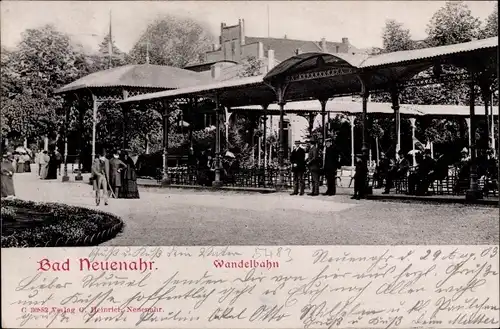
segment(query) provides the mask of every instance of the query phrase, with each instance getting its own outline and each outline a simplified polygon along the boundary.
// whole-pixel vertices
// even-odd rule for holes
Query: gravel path
[[[140,190],[141,200],[110,200],[110,206],[100,206],[101,210],[112,212],[122,217],[126,225],[124,233],[103,244],[116,246],[137,245],[328,245],[342,244],[346,245],[419,244],[499,244],[499,208],[448,204],[430,204],[350,200],[346,195],[331,197],[290,196],[282,193],[264,194],[149,188]],[[31,174],[15,175],[16,192],[19,198],[41,201],[59,202],[95,208],[91,185],[83,183],[63,183],[59,181],[40,181]]]

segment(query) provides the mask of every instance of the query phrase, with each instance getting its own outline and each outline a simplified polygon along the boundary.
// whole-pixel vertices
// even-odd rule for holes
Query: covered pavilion
[[[77,108],[80,131],[83,131],[83,124],[84,116],[91,104],[93,117],[92,140],[92,161],[96,156],[96,129],[99,106],[105,102],[115,102],[139,95],[153,92],[183,88],[194,85],[206,84],[208,79],[199,73],[174,67],[146,64],[126,65],[105,70],[90,74],[56,90],[55,93],[63,96],[65,100],[65,131],[64,170],[63,181],[69,181],[67,169],[68,145],[68,131],[69,115],[71,107]],[[79,169],[75,180],[81,180],[82,158],[82,133],[80,133],[78,142],[79,154]],[[123,135],[127,129],[127,108],[122,106],[124,119]],[[124,138],[124,148],[126,148],[126,138]]]
[[[480,86],[485,104],[485,113],[489,108],[489,101],[491,93],[496,90],[498,39],[494,37],[460,44],[375,55],[355,55],[320,53],[306,53],[297,55],[279,64],[264,76],[242,79],[135,96],[119,102],[121,104],[129,104],[138,102],[159,100],[163,101],[165,113],[168,113],[168,102],[183,97],[192,97],[211,98],[215,103],[215,112],[219,119],[222,107],[232,107],[248,105],[259,105],[266,109],[274,102],[280,106],[280,122],[282,128],[286,102],[317,99],[321,105],[322,122],[325,123],[326,106],[329,99],[347,95],[360,94],[362,98],[362,137],[365,153],[367,149],[367,135],[366,118],[369,94],[374,92],[387,91],[391,93],[392,103],[395,119],[396,136],[399,136],[400,122],[400,111],[399,96],[400,90],[408,86],[423,85],[448,81],[466,80],[470,87],[470,103],[471,131],[475,132],[476,123],[475,108],[475,86]],[[470,188],[467,193],[467,199],[481,198],[477,182],[477,165],[475,157],[475,140],[471,146],[471,155],[472,165],[470,177]],[[221,185],[220,174],[221,165],[220,134],[216,134],[216,149],[217,167],[214,185]],[[278,188],[282,187],[284,182],[283,130],[281,127],[279,151],[280,176]],[[452,65],[463,70],[462,74],[443,75],[442,65]],[[168,138],[164,138],[164,181],[169,182],[166,161],[168,153]],[[432,67],[435,76],[428,78],[414,79],[416,74]],[[326,138],[326,127],[323,123],[323,138]],[[220,120],[216,120],[218,132],[220,130]],[[400,143],[399,139],[395,144],[398,151]]]
[[[426,105],[400,104],[400,115],[404,117],[409,118],[412,130],[412,136],[415,136],[416,122],[416,118],[423,116],[435,118],[440,118],[461,117],[465,119],[469,132],[469,148],[471,144],[470,119],[469,107],[461,105]],[[348,118],[351,130],[351,166],[354,167],[354,126],[356,115],[362,113],[362,109],[360,103],[349,97],[329,100],[324,111],[328,114],[343,114]],[[313,126],[317,115],[321,113],[320,103],[317,101],[300,101],[298,102],[290,102],[286,104],[284,109],[286,114],[294,114],[305,118],[308,122],[308,134],[312,134]],[[264,130],[263,141],[265,144],[266,136],[266,126],[267,116],[279,115],[280,113],[280,108],[278,104],[270,104],[265,112],[266,116],[264,116],[264,109],[260,106],[244,106],[227,109],[229,113],[246,113],[248,112],[260,115],[262,125]],[[394,112],[390,103],[378,102],[368,102],[367,113],[379,116],[392,116]],[[499,108],[490,104],[491,128],[491,139],[494,144],[495,138],[493,120],[499,116]],[[475,106],[475,115],[479,117],[487,114],[483,106]],[[413,159],[415,165],[415,143],[413,143]],[[264,148],[264,159],[266,156],[266,151]]]

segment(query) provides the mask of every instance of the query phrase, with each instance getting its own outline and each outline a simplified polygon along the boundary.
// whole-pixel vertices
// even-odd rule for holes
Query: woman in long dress
[[[16,166],[16,173],[24,173],[25,171],[25,159],[24,154],[21,154],[19,153],[15,155],[17,165]]]
[[[125,163],[126,167],[122,172],[122,184],[119,195],[119,198],[132,199],[138,199],[140,198],[138,189],[137,184],[137,177],[135,168],[135,164],[131,157],[128,154],[128,152],[124,151],[122,161]]]
[[[12,163],[12,156],[9,152],[3,156],[1,164],[1,197],[10,197],[15,196],[15,192],[14,188],[13,177],[15,169]]]
[[[29,153],[28,153],[20,155],[24,158],[24,172],[31,172],[31,157]]]
[[[41,179],[45,179],[47,178],[49,162],[50,160],[50,156],[49,156],[47,151],[45,150],[44,150],[40,157],[40,164],[41,168],[40,173],[40,177]]]
[[[46,179],[57,179],[57,171],[59,164],[59,162],[57,158],[55,153],[53,151],[49,153],[48,169]]]

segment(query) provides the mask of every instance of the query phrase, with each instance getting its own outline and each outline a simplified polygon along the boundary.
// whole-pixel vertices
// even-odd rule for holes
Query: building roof
[[[314,52],[323,51],[321,47],[321,41],[311,41],[277,38],[253,37],[245,37],[245,44],[249,44],[261,42],[263,44],[265,52],[270,49],[274,50],[276,59],[281,62],[289,58],[294,55],[296,50],[299,49],[303,52]],[[327,51],[331,52],[335,52],[337,46],[345,45],[340,42],[333,42],[327,41],[326,43]],[[350,50],[357,53],[358,49],[349,44]]]
[[[56,94],[86,88],[119,87],[153,88],[164,89],[174,89],[197,85],[205,84],[210,81],[204,76],[196,72],[175,67],[146,64],[141,64],[137,65],[125,65],[105,70],[90,74],[56,90]]]

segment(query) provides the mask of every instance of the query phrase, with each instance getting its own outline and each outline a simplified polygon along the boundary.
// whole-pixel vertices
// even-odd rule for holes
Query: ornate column
[[[415,144],[416,136],[415,138],[416,122],[416,118],[410,118],[411,127],[412,131],[412,150],[413,166],[416,166],[416,161],[415,148]]]
[[[471,154],[472,150],[472,133],[471,122],[471,118],[469,117],[470,118],[465,118],[465,121],[468,128],[468,143],[469,155]]]
[[[216,162],[215,175],[215,179],[213,183],[212,182],[212,186],[217,187],[218,187],[222,186],[221,175],[221,161],[220,138],[220,106],[217,92],[215,95],[215,99],[216,127],[216,142],[215,149],[216,153],[215,156]]]
[[[98,105],[98,101],[96,95],[92,94],[93,106],[92,126],[92,161],[94,161],[96,154],[96,133],[97,117]]]
[[[486,123],[486,129],[484,133],[484,138],[486,138],[486,145],[489,145],[490,133],[490,118],[489,113],[491,94],[490,87],[487,81],[481,81],[479,84],[481,90],[482,98],[484,103],[484,107]]]
[[[162,101],[163,109],[163,170],[162,185],[170,185],[171,181],[168,171],[168,141],[169,119],[169,105],[168,101],[164,100]]]
[[[354,168],[355,164],[355,149],[354,136],[355,120],[355,116],[353,115],[349,115],[350,126],[351,130],[351,167]]]
[[[279,176],[277,185],[277,189],[282,189],[285,187],[284,176],[284,169],[285,171],[284,164],[284,107],[286,103],[284,96],[285,92],[285,88],[281,85],[277,88],[278,100],[278,104],[280,108],[280,116],[279,139],[278,151],[279,171]]]
[[[64,137],[64,167],[63,171],[62,182],[66,182],[69,181],[68,170],[67,165],[68,149],[69,121],[69,116],[72,104],[70,100],[66,97],[65,96],[64,102],[65,116]]]
[[[470,177],[470,187],[466,194],[466,200],[470,201],[480,199],[482,198],[482,192],[479,190],[477,180],[477,171],[476,148],[476,141],[475,134],[476,128],[475,105],[475,77],[473,72],[471,72],[469,85],[470,89],[470,100],[469,104],[470,108],[470,137],[472,142],[471,145],[470,162],[471,160]]]
[[[268,105],[266,104],[262,105],[263,111],[262,121],[263,129],[263,145],[264,173],[264,175],[267,167],[267,119],[267,111]]]
[[[309,137],[313,136],[312,135],[314,122],[316,112],[309,112],[308,125],[309,123],[308,127]]]
[[[128,112],[131,108],[131,106],[123,104],[121,107],[123,116],[122,131],[123,137],[122,135],[123,141],[122,145],[124,150],[128,148],[127,130],[128,130]],[[129,92],[123,88],[122,92],[123,96],[122,94],[124,100],[128,98]]]
[[[397,154],[400,149],[401,138],[400,133],[400,113],[399,96],[399,92],[397,88],[393,87],[391,91],[392,109],[394,110],[395,120],[395,132],[396,136],[395,155],[397,155]]]
[[[83,168],[83,143],[84,125],[83,120],[84,122],[84,114],[86,109],[85,106],[86,104],[82,98],[78,97],[77,99],[78,111],[78,117],[79,115],[78,122],[79,129],[78,144],[79,149],[78,156],[78,172],[76,176],[75,177],[75,181],[79,181],[83,180],[82,172]],[[84,108],[82,110],[82,106],[83,104]]]
[[[328,100],[329,99],[325,98],[319,100],[321,105],[322,126],[322,142],[324,147],[325,143],[325,142],[327,134],[327,128],[325,123],[326,115],[326,104]]]

